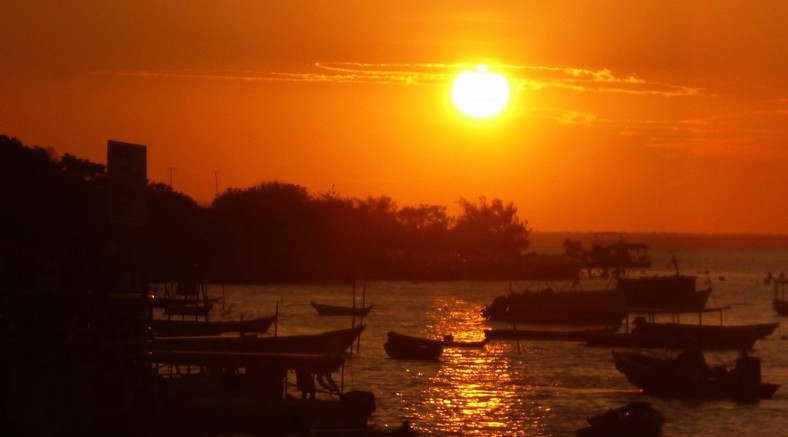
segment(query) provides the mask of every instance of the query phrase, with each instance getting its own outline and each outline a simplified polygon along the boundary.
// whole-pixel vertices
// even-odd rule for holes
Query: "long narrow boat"
[[[346,316],[350,315],[361,316],[365,316],[369,313],[373,306],[371,305],[364,307],[357,307],[353,306],[349,307],[345,306],[340,306],[321,304],[315,302],[311,302],[311,305],[315,308],[319,315],[328,316]]]
[[[493,339],[498,340],[536,340],[559,341],[587,341],[597,336],[613,334],[618,328],[616,327],[604,328],[572,330],[551,330],[507,329],[496,329],[484,330],[485,337],[489,340]]]
[[[743,341],[747,342],[765,338],[771,334],[779,326],[778,322],[769,323],[734,325],[712,325],[690,324],[671,323],[637,322],[633,332],[640,333],[661,335],[677,337],[690,337],[698,339],[713,338],[718,339],[723,342],[728,341],[734,342],[739,341]]]
[[[209,336],[203,337],[177,337],[153,338],[153,350],[177,350],[186,351],[191,350],[234,352],[302,353],[309,354],[344,354],[353,344],[366,325],[358,325],[356,327],[313,334],[270,337],[262,337],[254,335],[246,335],[234,337]]]
[[[645,392],[651,394],[689,398],[734,398],[744,400],[752,400],[771,397],[780,385],[761,382],[760,359],[744,355],[737,360],[735,368],[729,369],[721,366],[709,367],[700,349],[692,348],[684,351],[674,358],[669,358],[632,351],[612,351],[615,366],[631,383]]]
[[[154,336],[162,337],[185,336],[214,336],[229,332],[250,333],[266,333],[278,316],[274,316],[256,318],[247,320],[225,321],[179,320],[169,319],[153,319],[150,323]]]
[[[389,356],[394,359],[416,360],[429,361],[437,361],[441,356],[443,349],[442,341],[422,338],[399,334],[390,330],[387,341],[384,344],[384,349]]]
[[[712,325],[681,323],[662,323],[648,322],[644,317],[640,316],[635,319],[634,327],[630,332],[595,335],[588,339],[587,344],[591,346],[681,349],[691,347],[696,347],[704,349],[716,349],[749,350],[753,348],[755,342],[770,335],[780,324],[776,322],[772,323],[737,325]],[[720,316],[727,307],[709,308],[697,312],[699,317],[705,312],[720,311]],[[673,313],[674,318],[678,318],[678,313]],[[649,317],[653,320],[654,312]]]

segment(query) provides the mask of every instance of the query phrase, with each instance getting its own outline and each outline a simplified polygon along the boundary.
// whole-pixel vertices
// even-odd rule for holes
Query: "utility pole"
[[[214,171],[215,181],[215,197],[218,197],[219,192],[218,175],[218,171]]]

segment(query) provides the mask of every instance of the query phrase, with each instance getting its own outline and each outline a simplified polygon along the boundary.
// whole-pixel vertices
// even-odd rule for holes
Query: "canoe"
[[[227,321],[178,320],[168,319],[153,319],[150,323],[154,336],[162,337],[185,336],[214,336],[229,332],[250,333],[265,333],[276,319],[276,315],[272,316],[256,318],[247,320]]]
[[[315,302],[311,302],[311,305],[315,308],[319,315],[328,316],[358,316],[362,317],[367,315],[372,308],[372,305],[365,307],[358,307],[352,306],[352,307],[321,304]]]
[[[399,334],[392,331],[389,331],[387,340],[384,344],[384,349],[389,356],[394,359],[430,361],[438,361],[443,351],[443,346],[442,341],[438,340],[427,339]]]

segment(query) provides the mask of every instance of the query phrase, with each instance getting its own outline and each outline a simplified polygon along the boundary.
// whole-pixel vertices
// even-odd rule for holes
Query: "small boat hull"
[[[434,340],[415,337],[399,334],[392,331],[388,333],[388,338],[384,345],[384,349],[389,356],[394,359],[429,361],[438,361],[443,352],[443,343],[439,340]]]
[[[249,333],[265,333],[276,319],[276,316],[265,317],[238,321],[211,321],[189,320],[157,319],[153,319],[150,323],[154,336],[162,337],[185,336],[215,336],[230,332]]]
[[[688,398],[714,399],[719,398],[733,398],[743,400],[752,400],[771,397],[780,385],[761,382],[760,359],[753,357],[741,357],[733,370],[721,367],[711,368],[707,366],[699,349],[685,351],[675,358],[665,358],[634,351],[612,351],[616,368],[635,386],[650,394]]]
[[[360,335],[366,325],[358,325],[356,327],[313,334],[270,337],[260,337],[252,335],[233,337],[182,337],[154,338],[153,345],[154,350],[204,351],[241,352],[293,353],[312,354],[342,355],[349,349]]]
[[[712,349],[749,350],[753,348],[756,340],[768,337],[780,324],[774,323],[728,326],[639,322],[633,332],[626,333],[592,336],[588,341],[589,346],[658,348],[679,349],[691,347],[697,347],[703,349]]]
[[[321,304],[314,302],[310,302],[320,316],[353,316],[364,317],[370,312],[373,306],[372,305],[365,307],[349,307]]]

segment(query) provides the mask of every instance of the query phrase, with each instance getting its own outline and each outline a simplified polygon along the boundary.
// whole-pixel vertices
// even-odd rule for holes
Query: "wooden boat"
[[[780,276],[771,280],[773,284],[774,289],[773,304],[773,308],[779,315],[788,316],[788,301],[785,296],[786,290],[788,287],[788,281],[782,273]]]
[[[500,296],[495,298],[492,304],[482,310],[482,316],[488,320],[509,321],[542,324],[606,325],[618,325],[627,315],[623,299],[617,290],[575,290],[557,291],[547,288],[540,291],[527,291]]]
[[[229,332],[250,333],[265,333],[274,322],[278,316],[274,316],[255,318],[247,320],[222,321],[185,320],[163,319],[152,319],[150,323],[154,336],[162,337],[185,336],[214,336]]]
[[[370,392],[354,390],[345,391],[333,381],[332,373],[340,370],[344,363],[344,357],[318,354],[300,354],[277,353],[153,350],[149,360],[159,368],[189,366],[191,373],[159,371],[155,379],[156,391],[165,407],[153,411],[157,434],[170,435],[312,435],[318,430],[333,435],[369,435],[368,423],[375,406],[375,395]],[[292,391],[288,392],[288,375],[295,372],[295,389],[302,395],[294,397]]]
[[[598,336],[612,334],[619,328],[615,327],[603,328],[575,330],[545,330],[511,329],[498,329],[484,330],[485,337],[489,340],[493,339],[504,340],[537,340],[560,341],[587,341]]]
[[[613,350],[612,353],[616,368],[634,385],[649,394],[680,397],[709,399],[718,398],[733,398],[743,400],[752,400],[771,397],[780,385],[761,382],[760,359],[744,354],[737,359],[735,367],[731,369],[721,366],[709,368],[700,349],[692,348],[684,351],[674,358],[651,355],[642,352]]]
[[[662,427],[665,421],[665,417],[647,402],[633,401],[625,405],[588,418],[589,426],[576,431],[577,437],[606,436],[660,436]]]
[[[319,315],[328,316],[358,316],[362,317],[367,315],[374,305],[370,305],[365,307],[359,307],[351,306],[351,307],[322,304],[311,302],[311,305],[315,308]]]
[[[772,323],[737,325],[712,325],[675,323],[663,323],[647,322],[645,318],[641,316],[635,319],[634,326],[631,332],[617,333],[595,335],[588,339],[587,344],[591,346],[657,348],[680,349],[691,347],[697,347],[703,349],[716,349],[749,350],[753,348],[755,341],[767,337],[776,329],[779,323]],[[699,316],[705,312],[716,311],[723,312],[727,307],[720,308],[708,308],[698,312]]]
[[[635,324],[634,333],[656,334],[661,335],[683,337],[692,337],[701,341],[706,337],[718,338],[723,342],[730,341],[734,343],[739,340],[747,342],[765,338],[771,334],[779,326],[778,322],[769,323],[734,325],[713,325],[670,323],[664,323],[646,322],[645,319],[636,319]]]
[[[254,335],[246,335],[234,337],[209,336],[201,337],[174,337],[154,338],[152,346],[154,350],[166,350],[244,352],[293,353],[316,354],[344,354],[353,344],[366,325],[359,325],[355,327],[313,334],[270,337],[261,337]]]
[[[712,291],[712,287],[696,290],[697,277],[692,275],[681,275],[677,273],[676,275],[641,277],[637,278],[621,277],[617,278],[617,289],[623,294],[625,303],[628,308],[680,309],[685,310],[695,310],[704,308]]]
[[[399,359],[412,360],[433,361],[437,361],[441,356],[443,349],[443,343],[439,340],[435,340],[409,336],[400,334],[390,331],[387,340],[384,344],[384,349],[390,358]]]

